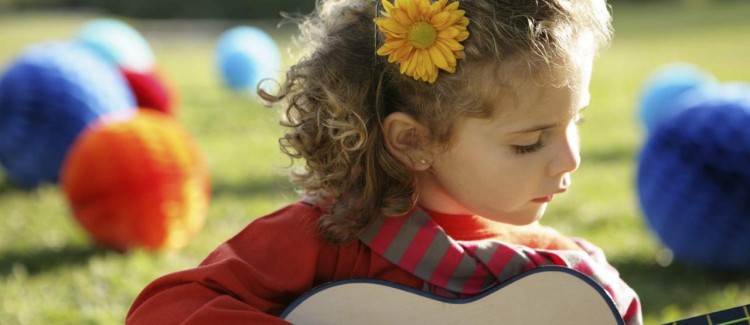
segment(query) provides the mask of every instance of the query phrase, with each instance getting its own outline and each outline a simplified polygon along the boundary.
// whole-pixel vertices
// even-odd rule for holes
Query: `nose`
[[[549,164],[549,172],[550,176],[558,176],[574,172],[580,166],[580,142],[576,125],[572,123],[566,128],[565,135],[559,144],[558,148],[554,152]]]

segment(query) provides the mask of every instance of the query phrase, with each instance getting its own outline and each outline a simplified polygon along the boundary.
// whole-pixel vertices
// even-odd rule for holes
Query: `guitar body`
[[[468,323],[479,324],[489,323],[506,324],[550,324],[569,325],[577,324],[624,324],[612,301],[603,289],[591,279],[571,269],[559,267],[543,267],[524,273],[486,292],[470,298],[454,299],[441,297],[393,283],[371,279],[338,281],[319,287],[302,296],[286,309],[281,317],[294,324],[464,324]]]

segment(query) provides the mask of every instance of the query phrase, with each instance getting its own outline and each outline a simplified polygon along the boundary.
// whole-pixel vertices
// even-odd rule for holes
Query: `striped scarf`
[[[377,253],[407,271],[426,281],[426,290],[443,296],[456,297],[477,294],[524,271],[543,265],[558,265],[571,267],[591,276],[595,272],[585,263],[581,263],[582,258],[586,257],[586,253],[581,251],[555,251],[533,250],[527,247],[509,244],[494,240],[472,241],[456,241],[449,237],[438,224],[436,224],[424,210],[417,208],[412,213],[399,217],[382,218],[370,227],[360,236],[360,240]]]

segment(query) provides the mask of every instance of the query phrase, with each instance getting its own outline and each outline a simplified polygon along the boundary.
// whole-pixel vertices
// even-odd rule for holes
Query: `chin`
[[[539,208],[534,211],[528,211],[532,213],[528,217],[524,218],[520,218],[516,219],[518,223],[514,225],[522,226],[529,225],[537,222],[541,220],[545,212],[546,208],[546,204],[545,204],[540,208]]]
[[[516,226],[524,226],[532,224],[539,221],[543,216],[545,211],[546,205],[542,207],[532,210],[528,210],[505,213],[500,212],[495,214],[491,217],[485,217],[485,218],[498,222]]]

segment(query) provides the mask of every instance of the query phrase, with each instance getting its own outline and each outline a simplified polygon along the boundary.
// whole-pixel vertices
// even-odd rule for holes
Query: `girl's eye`
[[[516,154],[520,155],[532,153],[537,151],[543,148],[544,146],[540,138],[540,140],[535,143],[531,145],[526,145],[522,146],[514,145],[512,146]]]

